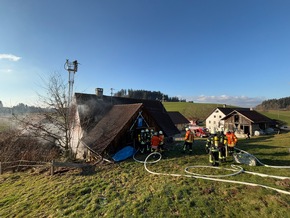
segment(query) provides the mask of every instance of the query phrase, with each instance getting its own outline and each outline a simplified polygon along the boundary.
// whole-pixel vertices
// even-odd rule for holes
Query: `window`
[[[234,115],[234,120],[235,124],[237,122],[239,122],[239,116],[238,115]]]

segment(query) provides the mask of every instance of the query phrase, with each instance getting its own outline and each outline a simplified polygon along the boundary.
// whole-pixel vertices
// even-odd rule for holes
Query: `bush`
[[[60,151],[56,146],[42,143],[34,137],[22,135],[20,131],[14,130],[7,130],[9,131],[0,132],[0,162],[8,162],[21,160],[36,161],[48,162],[59,157]]]

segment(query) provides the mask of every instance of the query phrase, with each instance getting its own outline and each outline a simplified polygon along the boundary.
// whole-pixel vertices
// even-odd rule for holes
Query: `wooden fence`
[[[52,176],[55,172],[57,168],[61,167],[66,168],[79,168],[83,170],[81,171],[88,172],[94,172],[95,170],[95,166],[93,165],[81,163],[63,162],[57,162],[55,161],[49,162],[31,161],[23,160],[18,160],[20,161],[4,162],[0,162],[0,175],[2,175],[4,171],[12,170],[13,172],[18,171],[22,169],[35,168],[46,167],[50,168],[50,172]]]

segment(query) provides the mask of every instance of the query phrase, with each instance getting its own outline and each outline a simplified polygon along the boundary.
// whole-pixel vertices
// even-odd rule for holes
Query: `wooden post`
[[[2,175],[2,163],[0,161],[0,175]]]
[[[54,175],[54,160],[52,160],[51,165],[51,175]]]

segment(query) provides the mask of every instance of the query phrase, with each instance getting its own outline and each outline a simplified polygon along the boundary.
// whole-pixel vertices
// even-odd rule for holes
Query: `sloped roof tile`
[[[143,104],[141,103],[137,104],[119,105],[114,105],[111,110],[107,113],[87,135],[82,139],[89,148],[96,152],[100,154],[106,149],[115,138],[126,125],[134,115],[137,116],[136,114]]]
[[[265,122],[269,123],[273,122],[273,120],[254,110],[234,110],[222,119],[223,120],[227,119],[228,118],[234,114],[234,113],[238,113],[250,120],[251,122],[256,123],[261,123]]]
[[[190,121],[181,114],[180,112],[176,111],[172,111],[168,112],[168,114],[172,120],[174,124],[188,124]]]

